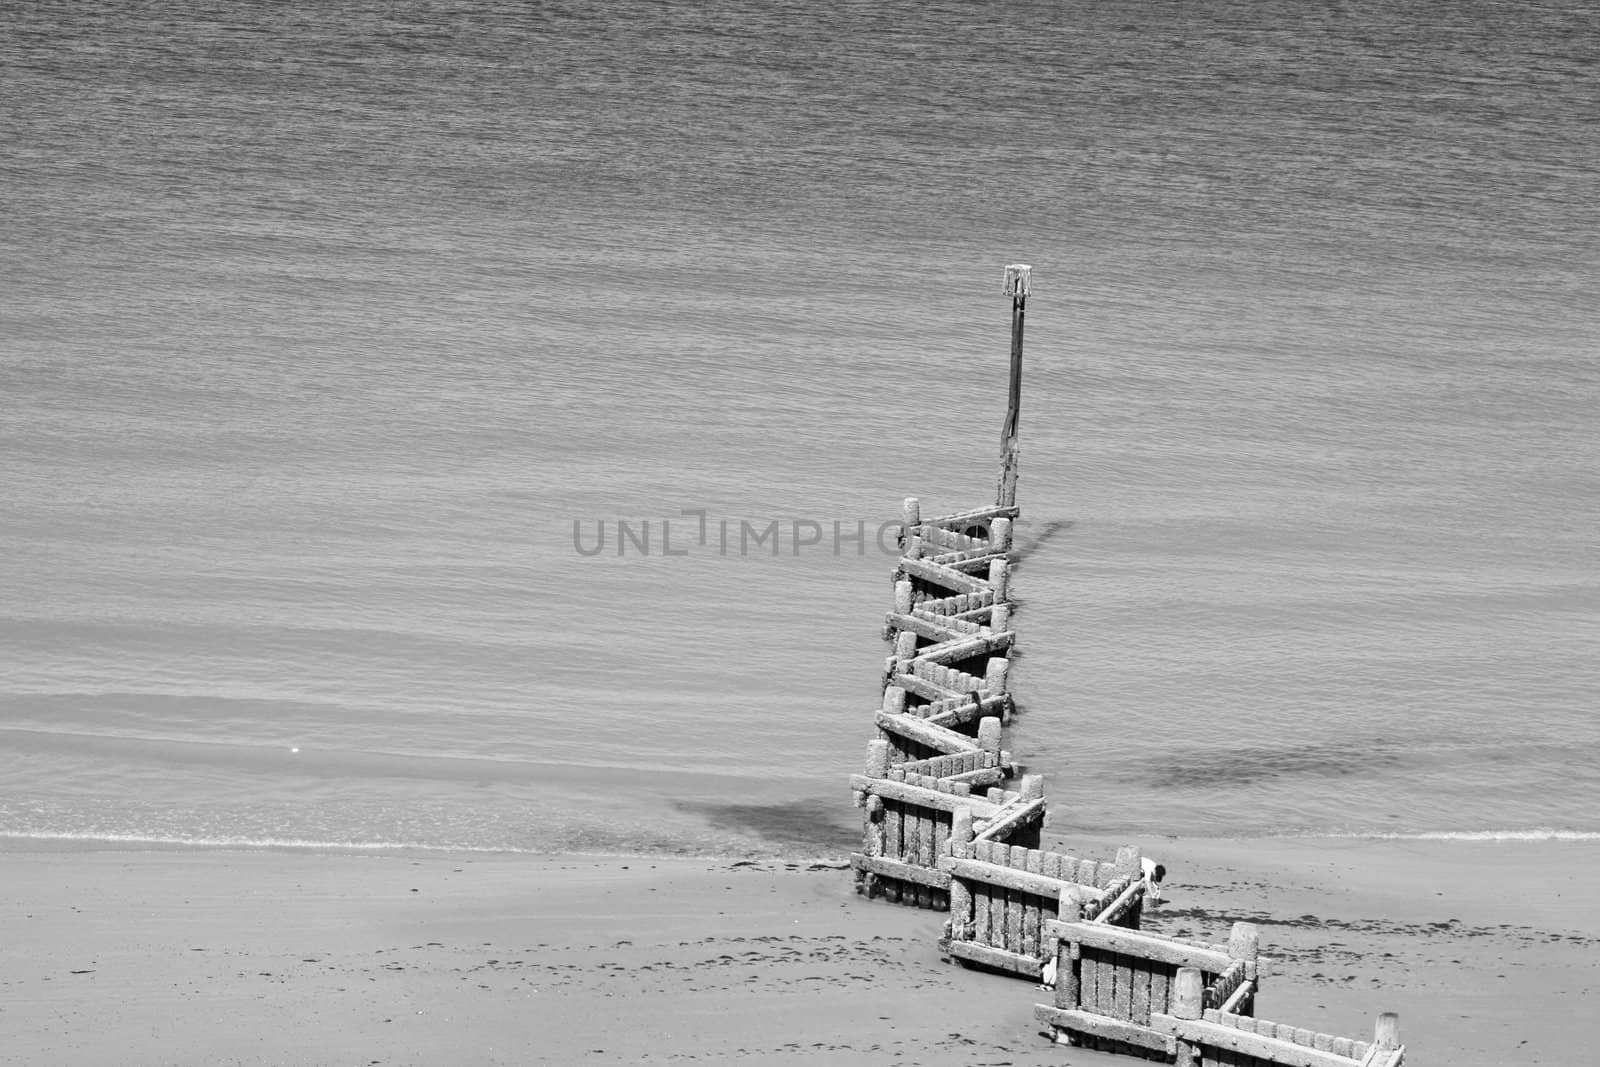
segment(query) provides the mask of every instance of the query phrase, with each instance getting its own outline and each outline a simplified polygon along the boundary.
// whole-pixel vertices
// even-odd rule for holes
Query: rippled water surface
[[[30,3],[0,14],[0,835],[723,852],[848,846],[848,791],[875,704],[891,563],[873,536],[910,492],[932,511],[979,505],[992,493],[1009,334],[1000,266],[1033,264],[1025,376],[1014,753],[1051,781],[1053,827],[1139,835],[1600,833],[1600,547],[1599,72],[1592,12],[1561,4],[1053,4],[1037,10],[959,3],[322,5]]]

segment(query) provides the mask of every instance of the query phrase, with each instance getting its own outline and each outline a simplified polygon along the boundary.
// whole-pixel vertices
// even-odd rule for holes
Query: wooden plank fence
[[[951,961],[1043,982],[1054,990],[1052,1003],[1035,1005],[1035,1015],[1058,1041],[1198,1067],[1224,1064],[1248,1067],[1401,1067],[1404,1052],[1394,1015],[1381,1015],[1372,1043],[1319,1033],[1253,1018],[1263,972],[1257,930],[1247,923],[1235,923],[1226,945],[1194,942],[1140,930],[1153,864],[1131,845],[1104,861],[1041,848],[1047,801],[1042,776],[1024,775],[1009,789],[1017,768],[1002,741],[1012,715],[1011,654],[1016,646],[1010,574],[1018,459],[1017,430],[1023,312],[1029,289],[1029,267],[1007,267],[1006,292],[1014,299],[1011,384],[996,505],[924,519],[917,498],[905,499],[901,557],[893,576],[893,609],[886,614],[882,635],[894,648],[884,662],[882,691],[862,772],[849,778],[855,801],[863,812],[862,848],[850,858],[860,894],[899,904],[949,911],[940,948]]]
[[[1179,969],[1193,968],[1214,998],[1234,992],[1246,978],[1252,995],[1259,978],[1255,927],[1237,923],[1227,946],[1201,944],[1125,928],[1078,915],[1078,901],[1062,899],[1061,919],[1049,924],[1046,931],[1056,951],[1054,1003],[1036,1005],[1035,1016],[1068,1043],[1118,1051],[1142,1050],[1170,1054],[1174,1046],[1166,1033],[1153,1027],[1152,1016],[1171,1013]],[[1243,997],[1233,1001],[1236,1009],[1243,1007]]]
[[[882,701],[874,716],[878,738],[869,744],[864,772],[850,779],[857,803],[864,810],[862,850],[852,856],[859,892],[896,903],[952,911],[942,946],[952,959],[1037,979],[1049,960],[1042,924],[1055,918],[1063,889],[1073,889],[1091,909],[1107,905],[1137,883],[1142,894],[1138,850],[1129,848],[1116,860],[1094,860],[1039,849],[1046,812],[1043,778],[1025,775],[1013,790],[1004,787],[1014,768],[1001,736],[1011,713],[1009,654],[1018,637],[1010,626],[1009,567],[1015,503],[924,519],[915,497],[904,503],[904,554],[894,576],[894,609],[886,615],[884,634],[895,648],[885,662]],[[1137,904],[1119,914],[1137,926]]]
[[[1040,848],[1047,810],[1043,777],[1025,774],[1009,789],[1016,767],[1002,740],[1012,709],[1009,657],[1019,637],[1012,627],[1008,554],[1015,504],[923,520],[916,498],[905,501],[905,553],[894,575],[894,609],[886,614],[884,635],[892,642],[863,771],[849,780],[863,814],[863,848],[852,856],[859,893],[901,904],[949,912],[940,948],[951,961],[1054,985],[1053,1003],[1036,1005],[1035,1015],[1062,1042],[1200,1067],[1216,1064],[1298,1064],[1304,1067],[1400,1067],[1404,1049],[1253,1020],[1261,978],[1257,932],[1247,924],[1236,924],[1226,945],[1205,945],[1140,930],[1148,883],[1139,849],[1124,846],[1113,859],[1092,859]],[[1182,998],[1186,981],[1199,982],[1193,1015]]]
[[[1388,1012],[1378,1017],[1372,1042],[1307,1030],[1218,1009],[1203,1007],[1202,975],[1193,968],[1183,968],[1177,976],[1177,993],[1170,1013],[1154,1013],[1151,1019],[1152,1028],[1168,1037],[1172,1059],[1180,1067],[1206,1067],[1223,1064],[1245,1067],[1399,1067],[1403,1064],[1405,1048],[1400,1042],[1398,1016]]]
[[[1060,901],[1069,897],[1093,914],[1108,913],[1118,906],[1117,918],[1125,921],[1134,915],[1128,902],[1143,892],[1138,849],[1123,848],[1114,862],[1097,861],[1016,844],[1006,844],[985,834],[1004,835],[1032,810],[1043,811],[1042,782],[1036,787],[1042,795],[1028,801],[1028,778],[1024,779],[1023,801],[999,812],[981,832],[972,832],[970,818],[957,814],[949,857],[941,863],[950,874],[950,918],[941,947],[953,959],[1035,979],[1040,979],[1055,951],[1047,936],[1048,923],[1057,918]]]

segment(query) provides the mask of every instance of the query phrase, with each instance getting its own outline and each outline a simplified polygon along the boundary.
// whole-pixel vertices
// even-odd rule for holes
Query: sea
[[[1048,782],[1051,836],[1600,838],[1600,51],[1600,15],[1581,2],[1376,0],[615,2],[376,0],[34,0],[0,10],[0,839],[28,842],[816,857],[843,854],[860,835],[850,795],[878,705],[902,498],[938,515],[993,501],[1012,332],[1004,266],[1031,265],[1022,379],[1013,758]]]

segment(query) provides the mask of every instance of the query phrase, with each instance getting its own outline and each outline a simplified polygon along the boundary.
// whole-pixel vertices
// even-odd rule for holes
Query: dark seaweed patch
[[[770,804],[697,802],[676,802],[675,807],[704,817],[718,827],[731,828],[751,834],[780,847],[812,849],[821,852],[848,852],[859,843],[860,828],[845,821],[839,805],[817,800]]]
[[[1195,748],[1169,753],[1147,764],[1148,781],[1157,787],[1174,788],[1238,785],[1291,777],[1353,777],[1400,766],[1405,758],[1400,751],[1375,748],[1369,740],[1359,745],[1322,744],[1291,746],[1258,745],[1223,749]]]
[[[1512,941],[1561,940],[1586,946],[1600,945],[1600,939],[1577,934],[1565,934],[1528,927],[1504,924],[1494,927],[1466,925],[1456,918],[1425,922],[1406,923],[1382,919],[1348,919],[1328,918],[1307,914],[1296,917],[1282,917],[1261,912],[1247,913],[1199,908],[1163,908],[1158,912],[1162,924],[1181,919],[1192,919],[1204,929],[1222,930],[1235,921],[1249,922],[1258,926],[1324,931],[1331,930],[1384,937],[1426,937],[1503,939]]]

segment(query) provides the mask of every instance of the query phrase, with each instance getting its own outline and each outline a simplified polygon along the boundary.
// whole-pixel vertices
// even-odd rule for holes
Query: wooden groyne
[[[1225,1064],[1246,1067],[1399,1067],[1404,1058],[1396,1015],[1380,1015],[1370,1042],[1264,1021],[1254,1011],[1266,969],[1255,926],[1235,922],[1224,942],[1208,943],[1170,937],[1140,929],[1147,902],[1155,896],[1159,868],[1132,844],[1099,858],[1043,848],[1047,798],[1043,776],[1019,773],[1004,740],[1013,713],[1009,657],[1017,642],[1010,585],[1018,474],[1018,426],[1023,319],[1031,278],[1028,266],[1006,267],[1006,293],[1013,301],[1011,379],[995,505],[926,518],[916,497],[904,500],[902,547],[883,635],[893,648],[884,665],[882,692],[862,771],[849,779],[855,802],[863,812],[862,848],[851,857],[858,892],[869,898],[949,913],[938,947],[954,963],[1040,982],[1054,991],[1050,1002],[1035,1004],[1035,1015],[1056,1041],[1193,1067]]]

